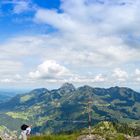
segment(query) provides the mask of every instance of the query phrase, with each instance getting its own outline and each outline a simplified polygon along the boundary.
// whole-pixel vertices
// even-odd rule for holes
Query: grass
[[[76,140],[78,136],[77,134],[69,134],[71,135],[61,134],[63,135],[59,134],[61,135],[50,135],[38,136],[34,136],[29,139],[30,140]]]
[[[74,134],[68,135],[60,134],[62,135],[50,135],[38,136],[34,136],[29,139],[30,140],[77,140],[78,135]],[[125,140],[127,139],[123,136],[125,135],[119,134],[114,135],[116,136],[106,136],[106,138],[105,136],[106,140]]]
[[[6,114],[11,117],[15,119],[19,119],[28,120],[27,114],[23,112],[24,113],[20,112],[7,112]]]
[[[129,126],[124,124],[117,124],[105,121],[103,122],[102,122],[96,125],[92,130],[92,134],[97,136],[101,136],[101,137],[106,139],[107,140],[126,140],[126,136],[124,135],[130,135],[131,137],[131,133],[135,130],[129,128]],[[32,140],[77,140],[78,136],[83,135],[87,135],[88,133],[88,129],[84,129],[82,130],[70,132],[69,133],[63,132],[58,134],[54,134],[38,136],[33,136],[29,139]],[[139,133],[139,128],[137,130]]]

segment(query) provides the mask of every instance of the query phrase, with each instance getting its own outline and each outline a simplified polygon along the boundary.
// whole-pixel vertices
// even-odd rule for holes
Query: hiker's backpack
[[[25,124],[24,123],[21,127],[21,130],[26,130],[29,126]]]

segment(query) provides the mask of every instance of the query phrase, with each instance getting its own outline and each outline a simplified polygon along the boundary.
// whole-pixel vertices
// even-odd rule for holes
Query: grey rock
[[[76,139],[79,140],[106,140],[100,136],[96,135],[83,135],[81,136],[80,136]]]

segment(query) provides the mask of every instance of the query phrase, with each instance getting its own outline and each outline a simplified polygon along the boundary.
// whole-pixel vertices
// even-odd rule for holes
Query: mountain
[[[0,102],[2,102],[6,101],[10,99],[10,97],[2,94],[0,94]]]
[[[64,83],[59,89],[60,92],[65,94],[66,93],[70,93],[75,91],[76,89],[72,84],[68,83]]]
[[[6,89],[8,90],[4,89],[0,89],[0,102],[4,102],[10,99],[18,94],[22,94],[26,92],[24,90],[20,90]]]
[[[3,103],[0,103],[0,125],[3,125],[12,130],[16,130],[20,128],[20,125],[23,123],[33,124],[34,127],[33,132],[53,132],[68,131],[81,128],[87,127],[88,123],[88,111],[89,101],[91,102],[92,118],[92,124],[95,124],[103,120],[110,121],[115,121],[124,122],[135,125],[140,124],[139,120],[140,116],[140,93],[137,92],[129,88],[121,87],[112,87],[107,89],[103,88],[93,88],[87,85],[77,88],[76,88],[71,84],[65,82],[59,89],[49,90],[45,88],[37,89],[31,91],[31,92],[13,97],[12,99]]]
[[[0,102],[4,102],[12,98],[13,97],[9,94],[8,96],[7,92],[3,91],[0,91]],[[15,95],[14,94],[14,96],[15,96]]]

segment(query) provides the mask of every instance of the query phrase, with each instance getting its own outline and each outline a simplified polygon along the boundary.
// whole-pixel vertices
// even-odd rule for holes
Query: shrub
[[[117,135],[117,137],[113,140],[126,140],[125,136],[121,134]]]

